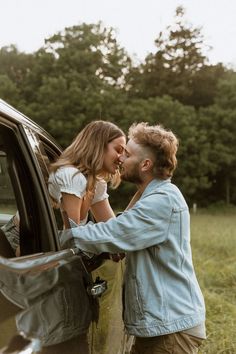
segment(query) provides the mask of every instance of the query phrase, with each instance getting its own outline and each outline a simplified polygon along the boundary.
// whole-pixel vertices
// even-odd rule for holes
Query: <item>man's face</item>
[[[137,144],[131,139],[132,140],[129,140],[126,146],[124,153],[121,157],[120,160],[122,164],[121,167],[121,178],[122,180],[137,184],[141,184],[142,180],[140,172],[140,163],[142,159],[140,155],[140,146]]]

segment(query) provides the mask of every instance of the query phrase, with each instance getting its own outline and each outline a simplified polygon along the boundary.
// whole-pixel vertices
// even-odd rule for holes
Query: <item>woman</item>
[[[119,174],[119,158],[123,152],[126,140],[123,131],[112,123],[104,121],[93,121],[86,126],[76,137],[70,146],[66,148],[57,161],[51,165],[51,172],[48,183],[49,187],[49,192],[52,198],[64,213],[66,227],[69,219],[71,228],[74,224],[85,224],[87,221],[88,213],[89,209],[97,222],[104,221],[115,216],[109,204],[107,190],[107,182],[110,182],[113,187],[117,187],[120,181]]]
[[[118,186],[120,182],[119,169],[120,157],[123,153],[126,141],[124,132],[114,124],[106,121],[93,121],[87,125],[76,137],[70,146],[65,149],[57,161],[51,165],[51,171],[48,182],[49,193],[58,208],[60,207],[64,220],[64,224],[66,228],[87,223],[89,210],[97,222],[104,221],[115,216],[108,200],[107,187],[107,181],[114,188]],[[100,319],[95,329],[91,327],[90,336],[90,343],[93,353],[111,354],[119,352],[123,333],[123,327],[121,315],[121,298],[122,270],[123,264],[118,264],[107,260],[99,269],[93,272],[93,278],[99,276],[108,280],[108,289],[100,299]]]

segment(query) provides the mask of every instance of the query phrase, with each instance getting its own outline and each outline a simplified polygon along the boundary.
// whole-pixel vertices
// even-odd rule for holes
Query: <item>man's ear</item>
[[[153,166],[153,161],[150,159],[143,159],[145,160],[141,161],[141,165],[140,165],[142,173],[143,172],[150,172],[152,170]]]

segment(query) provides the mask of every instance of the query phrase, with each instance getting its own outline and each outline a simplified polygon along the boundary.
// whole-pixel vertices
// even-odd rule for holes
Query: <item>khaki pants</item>
[[[132,347],[131,354],[194,354],[198,353],[198,349],[200,346],[203,340],[199,338],[192,336],[182,332],[178,332],[176,333],[153,337],[136,337],[135,343]]]

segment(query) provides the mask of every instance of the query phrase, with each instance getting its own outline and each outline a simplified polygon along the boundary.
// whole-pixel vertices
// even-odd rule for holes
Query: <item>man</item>
[[[132,349],[132,354],[142,354],[169,353],[175,354],[198,353],[198,348],[205,336],[205,309],[203,297],[196,278],[192,262],[190,243],[190,222],[188,207],[180,191],[170,180],[177,163],[176,156],[178,141],[173,133],[164,129],[160,126],[150,126],[144,122],[131,126],[129,133],[129,140],[124,155],[121,159],[122,166],[121,171],[122,179],[137,184],[137,192],[126,211],[121,215],[104,223],[90,224],[65,231],[63,235],[64,245],[74,244],[82,250],[94,253],[108,252],[113,253],[126,252],[126,270],[124,278],[124,320],[126,331],[136,339]],[[73,233],[73,243],[71,238]]]

